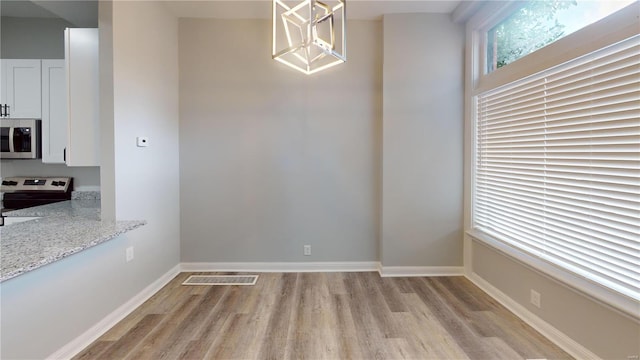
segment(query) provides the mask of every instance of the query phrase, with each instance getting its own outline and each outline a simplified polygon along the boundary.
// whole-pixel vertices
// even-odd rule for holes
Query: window
[[[488,31],[487,38],[487,72],[491,72],[582,28],[597,21],[630,4],[636,0],[601,1],[584,0],[539,0],[527,2],[511,15]]]
[[[494,73],[485,74],[481,65],[484,57],[477,58],[472,78],[470,119],[473,125],[474,143],[472,154],[470,233],[473,238],[494,246],[531,266],[639,319],[637,309],[640,298],[640,30],[637,26],[637,16],[640,4],[636,2],[610,17],[548,47],[538,50],[536,54]],[[474,28],[477,34],[486,33],[493,25],[485,23]],[[485,48],[480,35],[472,41],[476,50]]]

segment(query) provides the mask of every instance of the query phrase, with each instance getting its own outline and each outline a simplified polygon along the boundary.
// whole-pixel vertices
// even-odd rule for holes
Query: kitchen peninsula
[[[37,217],[30,220],[0,227],[0,283],[30,271],[34,270],[115,238],[123,234],[146,224],[145,220],[119,221],[101,221],[100,216],[100,200],[74,200],[66,201],[8,212],[4,214],[7,218]]]

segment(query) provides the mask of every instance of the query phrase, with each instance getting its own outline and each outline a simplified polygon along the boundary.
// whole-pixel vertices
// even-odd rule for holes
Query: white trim
[[[69,359],[76,355],[105,333],[146,301],[180,273],[180,265],[177,265],[170,270],[119,307],[82,334],[53,353],[46,359]]]
[[[530,311],[502,292],[497,288],[474,272],[467,278],[493,298],[525,322],[557,345],[576,359],[592,359],[596,360],[600,358],[595,354]]]
[[[381,266],[379,270],[380,276],[385,277],[422,277],[445,276],[460,276],[464,274],[464,267],[444,266]]]
[[[463,1],[457,6],[451,14],[451,20],[455,23],[459,24],[463,24],[477,12],[482,7],[483,3],[479,1]]]
[[[194,262],[181,264],[181,272],[188,272],[213,271],[220,272],[224,271],[243,272],[357,272],[378,271],[379,263],[374,261],[368,262]]]

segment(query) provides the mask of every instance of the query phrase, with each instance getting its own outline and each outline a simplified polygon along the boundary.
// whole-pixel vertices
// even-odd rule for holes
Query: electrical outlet
[[[311,245],[304,245],[304,255],[306,256],[310,256],[311,254]]]
[[[134,247],[129,247],[127,248],[126,249],[126,262],[129,262],[133,260],[134,258]]]
[[[536,291],[532,289],[531,288],[530,295],[530,301],[535,307],[540,308],[541,308],[541,294]]]

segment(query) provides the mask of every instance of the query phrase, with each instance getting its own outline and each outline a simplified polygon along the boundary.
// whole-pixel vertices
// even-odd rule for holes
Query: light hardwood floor
[[[541,359],[566,359],[571,357],[492,299],[464,277],[406,278],[382,278],[376,273],[273,273],[261,274],[256,286],[180,286],[190,273],[182,273],[140,307],[75,357],[75,359]]]

